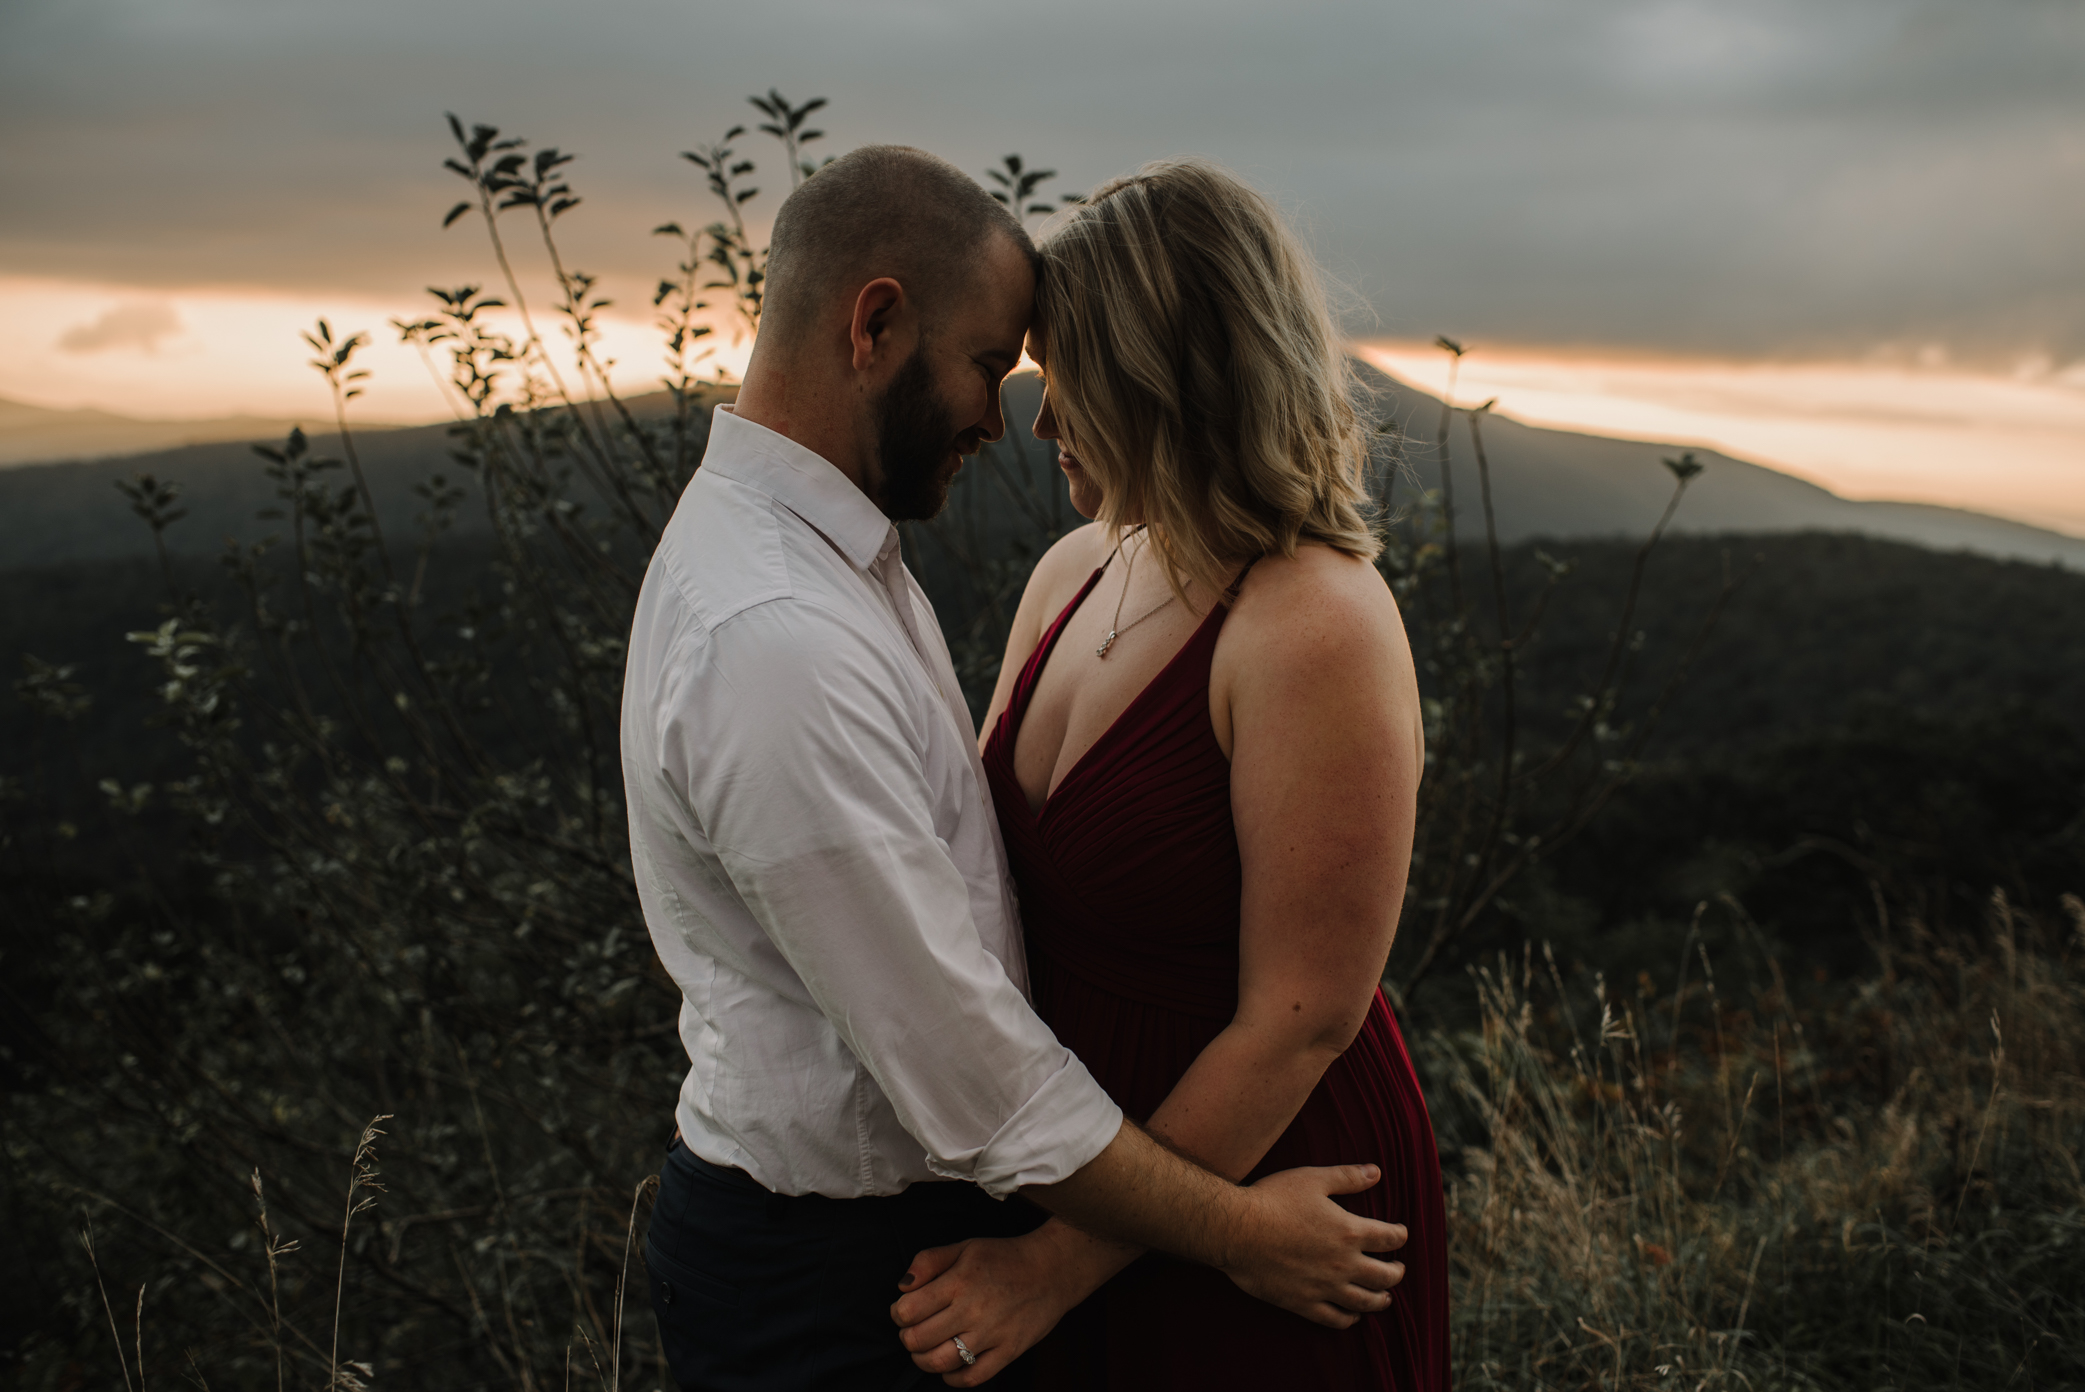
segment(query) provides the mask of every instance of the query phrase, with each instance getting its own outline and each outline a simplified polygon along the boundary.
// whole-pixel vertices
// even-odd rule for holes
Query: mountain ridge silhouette
[[[279,446],[288,426],[249,418],[228,418],[255,427],[235,437],[97,459],[15,464],[0,470],[0,568],[148,555],[153,542],[113,486],[139,472],[179,480],[189,516],[166,533],[170,551],[214,555],[228,538],[251,541],[280,527],[254,517],[273,502],[272,488],[250,444]],[[1845,499],[1800,478],[1716,451],[1689,450],[1703,466],[1673,519],[1673,530],[1688,533],[1844,532],[2085,570],[2085,539],[1969,510],[1925,504]],[[1669,499],[1674,479],[1661,462],[1683,448],[1532,426],[1495,411],[1482,424],[1500,540],[1508,546],[1529,539],[1639,536],[1649,530]],[[356,442],[388,536],[410,537],[422,505],[411,486],[435,471],[468,487],[469,474],[449,458],[449,424],[358,427]],[[1439,490],[1443,480],[1434,450],[1439,398],[1357,362],[1376,419],[1390,421],[1402,435],[1403,463],[1391,488],[1391,507],[1405,509],[1420,489]],[[1485,523],[1468,419],[1458,411],[1450,433],[1450,460],[1460,536],[1481,537]],[[1025,446],[1040,386],[1031,374],[1007,382],[1007,418]],[[662,391],[628,403],[642,417],[671,409]],[[339,443],[330,431],[312,430],[314,451],[337,455]],[[460,530],[482,526],[468,501],[456,516]],[[0,400],[0,436],[16,403]],[[1027,455],[1047,459],[1046,445]]]

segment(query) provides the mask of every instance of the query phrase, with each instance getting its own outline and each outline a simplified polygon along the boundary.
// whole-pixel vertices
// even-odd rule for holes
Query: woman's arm
[[[1351,1044],[1368,1012],[1394,937],[1408,873],[1424,739],[1413,663],[1393,598],[1371,565],[1315,546],[1258,564],[1220,640],[1212,682],[1212,721],[1231,761],[1232,804],[1242,863],[1240,1000],[1234,1020],[1199,1056],[1148,1123],[1153,1133],[1219,1173],[1242,1179],[1284,1132],[1328,1066]]]

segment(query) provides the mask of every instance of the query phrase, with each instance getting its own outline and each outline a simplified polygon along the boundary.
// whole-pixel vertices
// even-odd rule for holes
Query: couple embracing
[[[1267,200],[1211,165],[1171,161],[1105,185],[1035,246],[1017,220],[952,165],[913,149],[870,146],[832,163],[789,197],[774,226],[764,320],[735,406],[717,409],[706,455],[650,563],[629,647],[622,736],[634,872],[654,944],[684,994],[679,1030],[691,1061],[644,1251],[666,1356],[682,1389],[891,1391],[933,1385],[1068,1388],[1447,1388],[1444,1203],[1428,1114],[1379,982],[1402,902],[1424,749],[1412,663],[1363,510],[1364,431],[1314,268]],[[1004,433],[1000,387],[1025,347],[1045,373],[1036,437],[1054,441],[1082,527],[1039,561],[1019,606],[980,747],[930,604],[903,564],[895,522],[937,513],[965,456]]]

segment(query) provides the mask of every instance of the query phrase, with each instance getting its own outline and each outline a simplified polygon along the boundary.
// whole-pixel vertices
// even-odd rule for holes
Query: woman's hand
[[[890,1308],[902,1341],[921,1370],[942,1375],[949,1386],[964,1388],[982,1385],[1049,1333],[1062,1317],[1137,1255],[1136,1248],[1097,1240],[1054,1219],[1030,1234],[1014,1239],[976,1239],[919,1253],[900,1285],[908,1292]],[[976,1362],[967,1366],[953,1341],[959,1336]]]

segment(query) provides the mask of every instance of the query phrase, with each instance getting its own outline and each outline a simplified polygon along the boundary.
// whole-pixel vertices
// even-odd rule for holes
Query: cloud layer
[[[148,353],[154,351],[161,340],[179,334],[184,326],[171,305],[160,301],[134,301],[110,307],[90,322],[67,329],[58,339],[56,346],[65,353],[92,354],[115,349],[131,349]]]
[[[1473,0],[1450,7],[1409,1],[1059,0],[1045,8],[986,0],[770,0],[758,6],[623,0],[576,8],[533,1],[15,0],[0,12],[0,264],[19,274],[163,287],[212,285],[392,295],[487,274],[471,228],[437,229],[455,191],[441,169],[447,108],[579,152],[573,255],[637,296],[667,259],[647,230],[666,218],[706,217],[694,171],[675,154],[750,114],[742,95],[777,82],[793,96],[828,95],[829,150],[875,139],[924,144],[979,172],[1015,148],[1085,186],[1157,155],[1197,152],[1223,159],[1292,207],[1353,299],[1357,329],[1754,354],[1846,354],[1943,344],[1960,360],[2085,357],[2085,23],[2074,0],[1744,0]]]

